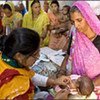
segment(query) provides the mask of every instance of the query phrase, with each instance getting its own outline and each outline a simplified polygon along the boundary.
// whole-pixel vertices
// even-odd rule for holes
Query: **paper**
[[[58,51],[52,49],[48,47],[44,47],[40,49],[40,53],[42,53],[46,55],[46,56],[51,55],[56,55],[54,54]]]
[[[60,66],[61,66],[62,63],[64,59],[64,56],[61,56],[66,53],[62,52],[62,50],[57,50],[59,51],[53,50],[52,49],[48,47],[45,47],[40,49],[40,53],[45,54],[51,61]]]

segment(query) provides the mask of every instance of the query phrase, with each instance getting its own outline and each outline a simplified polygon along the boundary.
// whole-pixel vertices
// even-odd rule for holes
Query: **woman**
[[[12,30],[16,28],[21,27],[22,19],[22,15],[20,13],[16,12],[15,11],[14,4],[11,2],[6,2],[3,7],[3,10],[5,15],[2,20],[2,22],[4,29],[3,27],[3,32],[5,35],[5,32],[7,36]]]
[[[0,42],[0,49],[2,52],[0,55],[0,99],[19,99],[21,100],[32,99],[34,94],[34,87],[33,83],[37,85],[44,86],[53,86],[57,84],[62,85],[66,85],[67,77],[63,76],[60,78],[54,80],[44,76],[37,74],[29,69],[30,65],[31,67],[37,59],[39,55],[39,49],[40,39],[38,33],[32,30],[24,28],[14,29],[5,39],[5,36],[1,37]]]
[[[90,7],[89,4],[84,1],[78,1],[74,3],[70,11],[71,19],[75,27],[71,33],[72,33],[72,43],[70,49],[70,55],[67,64],[66,69],[67,67],[67,74],[69,74],[74,73],[72,74],[86,75],[91,78],[94,82],[95,87],[98,86],[100,86],[100,69],[99,71],[100,63],[100,22],[96,16],[93,11]],[[63,72],[63,71],[64,70],[60,71]],[[100,89],[97,90],[100,91]],[[63,67],[62,70],[64,67],[63,65]]]
[[[43,8],[46,13],[48,13],[49,9],[49,1],[45,0],[44,1]]]
[[[50,11],[48,14],[50,21],[49,32],[50,30],[50,36],[49,47],[56,50],[63,49],[66,44],[66,40],[68,42],[67,40],[69,39],[66,37],[67,25],[66,27],[67,22],[66,24],[67,19],[59,10],[59,5],[58,1],[54,0],[53,0],[50,5],[51,9],[51,13]]]
[[[23,22],[22,26],[25,28],[28,28],[34,30],[38,32],[41,38],[41,44],[46,45],[48,45],[48,39],[44,40],[46,37],[47,33],[47,28],[49,24],[49,20],[47,15],[42,9],[41,11],[41,6],[39,0],[33,0],[30,5],[30,7],[29,12],[24,15]],[[43,42],[44,41],[44,44]]]

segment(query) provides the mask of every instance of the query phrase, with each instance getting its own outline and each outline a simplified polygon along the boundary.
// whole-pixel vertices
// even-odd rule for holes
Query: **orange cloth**
[[[3,61],[2,62],[1,54],[0,56],[0,80],[2,83],[1,79],[2,81],[2,77],[1,75],[4,74],[4,70],[5,71],[9,70],[8,71],[14,70],[18,73],[12,77],[14,78],[11,78],[12,75],[9,75],[9,78],[8,75],[5,76],[3,80],[5,79],[9,79],[10,76],[10,80],[7,82],[2,84],[2,86],[0,88],[0,99],[13,99],[17,97],[17,96],[24,95],[29,90],[31,86],[30,83],[31,85],[31,81],[32,75],[33,77],[35,73],[34,72],[29,70],[30,71],[25,70],[27,69],[15,68],[9,65]],[[31,92],[33,93],[30,93],[28,97],[29,99],[33,99],[34,91]]]

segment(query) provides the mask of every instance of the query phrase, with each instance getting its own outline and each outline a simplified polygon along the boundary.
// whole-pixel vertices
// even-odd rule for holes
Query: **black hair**
[[[0,42],[0,48],[2,52],[3,53],[7,56],[11,58],[13,58],[14,55],[18,52],[19,52],[24,55],[29,55],[33,53],[37,50],[38,50],[40,42],[40,38],[37,32],[34,31],[26,28],[18,28],[14,30],[7,36],[6,35],[6,40],[5,37],[1,37]]]
[[[73,13],[77,11],[80,12],[80,11],[76,6],[72,6],[71,10],[70,8],[70,13]]]
[[[33,4],[37,3],[41,3],[40,2],[39,0],[33,0],[33,3],[32,1],[31,6],[32,8]]]
[[[79,9],[75,6],[73,6],[70,8],[69,15],[70,21],[71,19],[71,13],[77,12],[81,13]]]
[[[50,5],[55,4],[59,7],[59,2],[56,0],[52,0]]]
[[[82,95],[84,95],[88,96],[92,93],[94,89],[94,85],[92,80],[88,77],[86,76],[82,76],[80,81],[79,82],[79,90]]]
[[[10,9],[8,10],[12,11],[11,7],[7,4],[4,4],[3,9]]]
[[[67,8],[68,10],[68,14],[70,12],[70,8],[72,8],[68,5],[64,5],[63,8]]]

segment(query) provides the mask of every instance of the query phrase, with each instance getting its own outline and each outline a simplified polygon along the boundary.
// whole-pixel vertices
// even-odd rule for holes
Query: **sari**
[[[71,33],[73,37],[71,46],[70,50],[70,54],[69,58],[67,62],[66,69],[70,71],[72,71],[73,74],[84,75],[86,75],[92,79],[94,79],[98,76],[100,75],[100,55],[99,51],[94,45],[84,34],[85,33],[78,32],[77,29],[73,29],[75,30],[71,32]],[[96,16],[92,9],[91,9],[89,4],[84,1],[78,1],[74,3],[73,6],[76,6],[80,11],[83,16],[86,20],[91,29],[98,35],[100,35],[100,23],[99,19]],[[99,89],[100,91],[100,88]]]
[[[27,28],[34,30],[39,33],[40,36],[40,38],[43,33],[43,28],[44,30],[46,26],[49,25],[49,19],[46,13],[42,10],[40,12],[39,16],[36,18],[34,19],[32,18],[33,14],[32,16],[32,11],[31,7],[30,7],[28,12],[24,15],[22,26],[22,27]],[[48,45],[48,40],[50,39],[46,38],[44,41],[44,45]],[[32,3],[32,2],[31,1],[31,3]],[[31,4],[30,3],[30,5],[31,5]]]
[[[61,33],[62,34],[58,33],[60,34],[53,33],[53,30],[51,30],[50,33],[49,37],[50,36],[49,40],[50,38],[49,43],[49,47],[55,50],[58,50],[63,49],[68,42],[68,38],[64,35]],[[50,13],[49,11],[48,16],[50,20],[51,26],[54,25],[52,26],[60,25],[60,22],[58,18],[57,19],[57,15],[56,17],[51,11]],[[67,33],[66,32],[66,34],[67,34]]]
[[[15,62],[14,64],[14,61],[10,59],[6,56],[4,54],[0,54],[0,99],[11,99],[11,100],[13,99],[24,100],[22,99],[26,100],[33,99],[34,93],[34,86],[31,81],[32,75],[33,77],[35,73],[33,71],[27,70],[23,68],[17,68],[18,66]],[[15,66],[17,65],[17,67]]]
[[[11,2],[7,2],[4,4],[8,4],[11,8],[12,12],[12,16],[8,17],[5,15],[4,16],[2,20],[2,24],[4,28],[5,27],[9,26],[10,30],[12,30],[18,27],[19,21],[23,20],[22,19],[22,15],[18,12],[15,12],[14,4]],[[9,23],[9,24],[8,25],[8,23]]]

